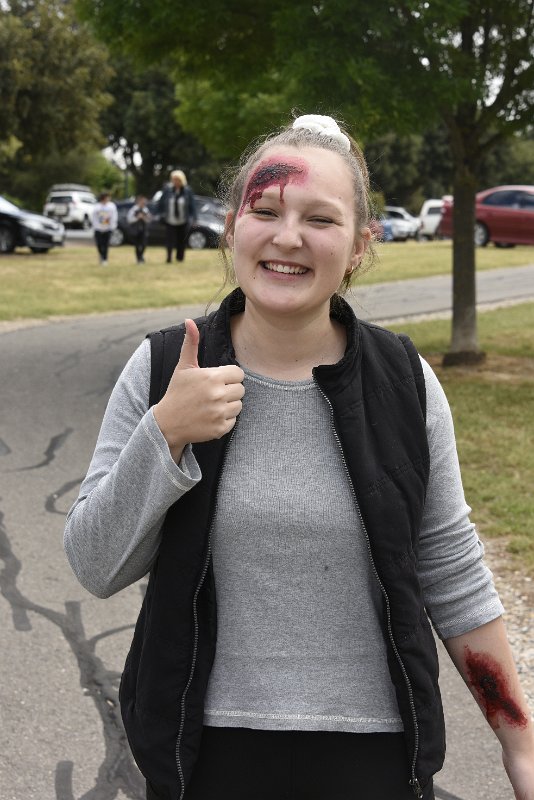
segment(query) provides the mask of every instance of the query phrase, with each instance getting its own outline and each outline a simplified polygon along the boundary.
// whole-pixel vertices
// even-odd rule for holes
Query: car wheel
[[[200,230],[195,230],[190,233],[188,239],[188,246],[193,249],[203,249],[207,247],[208,241],[206,234]]]
[[[495,242],[495,247],[506,249],[515,247],[516,245],[512,243],[499,242]]]
[[[485,224],[477,221],[475,224],[474,237],[475,245],[480,247],[484,247],[488,244],[489,240],[489,233],[488,229]]]
[[[83,230],[87,230],[91,229],[91,222],[87,216],[84,216],[84,218],[81,226]]]
[[[13,230],[9,226],[2,225],[0,228],[0,253],[10,253],[14,251],[15,245],[15,238]]]
[[[110,246],[119,246],[123,245],[125,240],[125,236],[123,230],[118,227],[111,233],[110,240]]]
[[[31,252],[37,254],[44,254],[48,253],[51,248],[46,247],[40,248],[30,247]]]

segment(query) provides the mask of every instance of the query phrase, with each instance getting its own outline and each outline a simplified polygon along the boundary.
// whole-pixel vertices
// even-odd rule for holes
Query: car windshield
[[[4,198],[0,196],[0,211],[3,211],[11,213],[19,211],[18,207],[13,204]]]

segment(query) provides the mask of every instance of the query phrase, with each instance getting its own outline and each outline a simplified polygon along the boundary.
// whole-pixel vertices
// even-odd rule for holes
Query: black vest
[[[341,449],[368,540],[370,560],[383,597],[383,622],[388,651],[388,663],[403,721],[410,760],[406,771],[416,793],[442,765],[445,751],[443,714],[438,684],[438,658],[416,571],[418,542],[428,480],[429,459],[425,420],[425,388],[421,365],[413,344],[406,338],[356,319],[349,305],[337,297],[332,302],[331,314],[346,326],[348,347],[338,364],[315,367],[313,377],[331,408],[333,431]],[[193,446],[203,479],[168,510],[159,555],[153,567],[122,678],[120,696],[123,719],[133,755],[158,797],[175,800],[182,797],[197,757],[202,730],[204,698],[216,647],[216,604],[210,545],[211,524],[229,436]],[[244,309],[244,295],[237,289],[222,302],[219,310],[197,321],[200,332],[199,364],[204,367],[235,363],[230,336],[230,316]],[[151,405],[163,396],[179,356],[185,327],[179,326],[152,335]]]

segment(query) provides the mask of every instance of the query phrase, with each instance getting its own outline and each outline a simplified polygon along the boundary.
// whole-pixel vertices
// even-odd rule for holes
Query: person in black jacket
[[[166,237],[167,263],[172,263],[173,251],[176,251],[176,260],[180,262],[184,260],[187,238],[191,225],[197,218],[194,195],[187,183],[187,179],[183,170],[173,170],[170,175],[170,183],[165,186],[158,202],[158,211],[166,226]]]
[[[329,116],[305,115],[248,152],[228,188],[224,244],[228,278],[238,285],[210,315],[150,335],[130,359],[111,396],[90,468],[67,520],[64,546],[81,583],[100,598],[109,596],[149,573],[149,580],[120,686],[121,710],[131,749],[146,780],[148,800],[280,800],[287,797],[314,800],[433,800],[433,777],[444,761],[445,733],[438,679],[438,660],[429,618],[502,745],[503,759],[517,800],[534,800],[534,743],[532,722],[518,679],[502,619],[503,610],[464,499],[449,408],[438,380],[407,338],[360,320],[342,296],[372,251],[367,168],[356,142]]]
[[[127,221],[130,227],[132,234],[136,257],[136,261],[138,265],[145,263],[144,253],[148,242],[149,226],[152,216],[147,205],[147,198],[143,195],[138,195],[133,206],[128,210],[127,217]]]

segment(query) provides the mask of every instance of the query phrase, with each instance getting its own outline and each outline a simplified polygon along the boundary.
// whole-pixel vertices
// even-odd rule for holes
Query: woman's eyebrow
[[[304,205],[307,209],[322,210],[328,210],[340,212],[344,209],[345,204],[340,200],[331,200],[327,198],[316,198],[310,197],[305,200]],[[262,198],[256,200],[255,205],[262,201],[260,199],[273,200],[284,205],[285,202],[284,197],[280,198],[278,187],[272,186],[265,189],[262,194]]]

